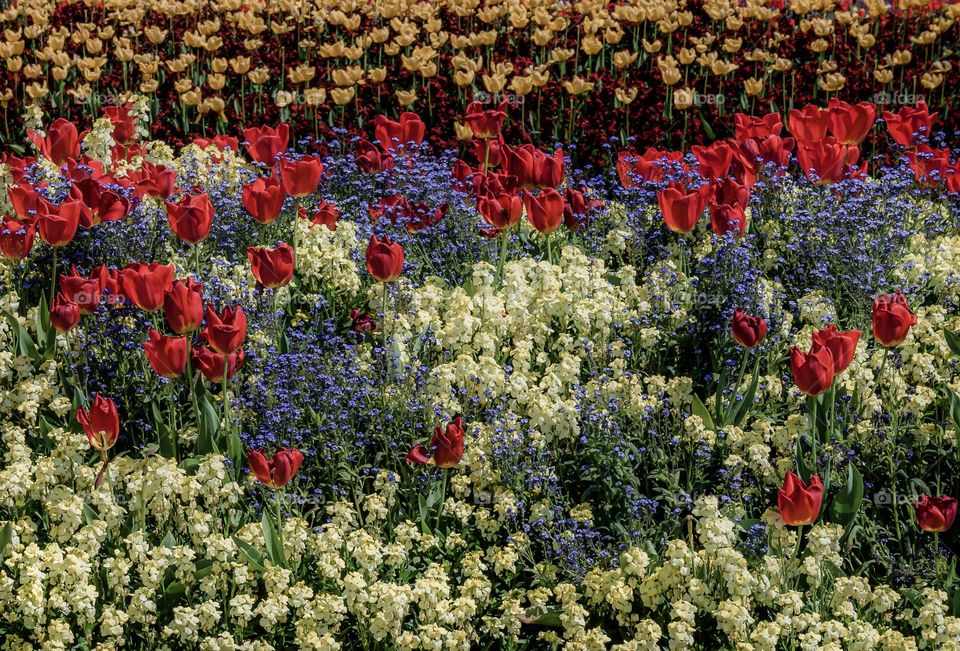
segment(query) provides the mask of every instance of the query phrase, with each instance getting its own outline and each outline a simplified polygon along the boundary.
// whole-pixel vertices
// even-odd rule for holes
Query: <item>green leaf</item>
[[[36,321],[36,327],[38,339],[38,343],[42,345],[44,359],[51,359],[55,352],[56,331],[52,326],[46,297],[42,293]]]
[[[13,529],[13,522],[6,522],[2,529],[0,529],[0,559],[4,558],[6,553],[6,549],[12,541]]]
[[[161,542],[162,546],[168,549],[172,549],[177,546],[177,542],[176,538],[172,532],[168,532],[164,537]]]
[[[99,518],[98,512],[89,504],[85,503],[82,510],[83,512],[84,519],[87,525],[91,524]]]
[[[812,466],[807,463],[806,457],[803,451],[800,438],[798,438],[795,445],[795,461],[797,469],[797,473],[804,482],[809,482],[814,470]]]
[[[244,451],[243,445],[235,428],[231,427],[228,432],[227,437],[227,452],[233,467],[238,475],[243,467]]]
[[[960,335],[958,335],[949,330],[944,329],[944,334],[949,348],[955,355],[960,356]]]
[[[263,532],[265,545],[269,558],[273,563],[282,567],[285,566],[285,560],[282,545],[273,523],[265,510],[264,510],[261,520],[261,527]]]
[[[739,426],[744,422],[753,404],[758,386],[759,380],[759,358],[753,372],[751,383],[743,397],[735,404],[733,409],[728,413],[724,423]]]
[[[167,458],[176,458],[176,437],[162,416],[160,408],[156,402],[151,402],[151,409],[155,426],[158,432],[158,441],[159,451],[161,455]]]
[[[560,617],[562,613],[561,609],[542,607],[528,609],[521,621],[526,624],[541,626],[552,628],[562,628],[562,623]]]
[[[862,476],[853,463],[849,463],[846,482],[832,502],[830,509],[830,519],[844,527],[845,532],[849,531],[857,515],[864,496],[864,482]]]
[[[196,454],[203,455],[214,453],[219,453],[219,448],[217,444],[217,438],[220,427],[220,417],[208,398],[208,393],[205,389],[198,399],[198,403],[200,414],[200,420],[198,424],[198,437],[195,450]]]
[[[712,141],[716,139],[715,132],[711,126],[708,122],[702,111],[701,111],[699,115],[700,121],[708,140]]]
[[[706,428],[712,431],[717,430],[713,419],[708,410],[699,397],[695,394],[692,395],[692,413],[700,417],[702,420]]]
[[[40,358],[35,345],[30,335],[22,325],[17,317],[7,312],[6,317],[9,324],[14,333],[16,342],[16,351],[18,355],[29,357],[32,361],[38,361]]]
[[[260,575],[266,570],[263,564],[263,558],[259,550],[244,541],[238,537],[234,536],[233,539],[238,548],[241,552],[252,569]]]

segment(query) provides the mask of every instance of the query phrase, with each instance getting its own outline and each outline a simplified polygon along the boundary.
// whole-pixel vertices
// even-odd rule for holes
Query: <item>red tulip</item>
[[[98,451],[105,452],[114,446],[119,436],[120,430],[117,409],[112,399],[95,394],[89,410],[83,407],[77,409],[76,418],[83,428],[92,447]]]
[[[387,216],[392,224],[396,223],[398,217],[404,215],[408,212],[407,200],[399,194],[393,194],[378,199],[373,203],[368,206],[368,213],[371,219],[371,223],[375,223],[382,217]]]
[[[876,118],[876,108],[872,103],[862,102],[855,105],[851,105],[838,99],[834,98],[830,100],[828,112],[829,116],[830,131],[840,143],[847,145],[858,145],[862,143],[872,128]]]
[[[856,162],[859,157],[859,149],[838,143],[834,137],[830,136],[813,145],[801,146],[798,150],[797,155],[800,166],[808,177],[820,183],[836,183],[842,179],[847,166]]]
[[[22,183],[17,185],[12,185],[7,188],[7,195],[15,213],[22,218],[34,219],[39,212],[42,205],[43,200],[41,196],[33,186],[26,183]]]
[[[221,354],[212,350],[205,346],[193,347],[192,354],[192,364],[210,383],[222,383],[225,371],[229,381],[242,366],[245,360],[245,353],[242,348],[229,355]]]
[[[119,278],[120,287],[122,294],[131,300],[136,306],[145,311],[152,312],[163,306],[165,293],[171,289],[175,270],[172,265],[162,265],[156,262],[150,264],[132,263],[120,271]]]
[[[374,234],[371,238],[366,251],[366,261],[368,272],[377,279],[384,282],[393,281],[401,275],[403,269],[404,255],[404,248],[399,244],[387,238],[380,242]]]
[[[736,202],[732,204],[719,204],[711,201],[710,206],[711,227],[714,233],[721,237],[727,233],[733,233],[737,238],[741,237],[746,233],[747,225],[747,220],[744,207]]]
[[[81,316],[81,312],[79,306],[67,299],[62,293],[58,293],[50,308],[50,319],[51,323],[56,330],[61,333],[67,332],[77,325]]]
[[[72,274],[60,274],[60,290],[68,300],[79,307],[81,314],[90,314],[94,312],[100,301],[101,295],[106,284],[107,272],[106,268],[102,265],[92,270],[89,277],[84,277],[78,273],[75,266],[72,269]]]
[[[685,168],[682,152],[674,152],[662,151],[649,147],[642,156],[632,151],[619,151],[616,167],[619,179],[624,188],[634,187],[640,179],[656,183],[662,182],[665,168],[672,166],[680,166]]]
[[[248,153],[254,161],[264,164],[273,165],[277,156],[287,149],[289,141],[289,127],[286,123],[282,123],[275,129],[267,126],[256,128],[248,128],[243,131],[243,137],[247,143],[246,148]]]
[[[302,453],[296,449],[290,449],[280,448],[275,454],[273,460],[267,460],[261,452],[253,450],[248,451],[248,463],[254,475],[261,483],[270,488],[277,489],[283,488],[297,473],[301,466],[303,459]]]
[[[564,193],[564,223],[568,230],[575,232],[582,230],[587,224],[591,215],[603,207],[603,202],[596,199],[588,199],[583,192],[568,187]]]
[[[183,241],[192,244],[196,244],[204,240],[210,234],[214,213],[214,209],[209,197],[206,193],[188,195],[178,204],[166,200],[168,222],[173,232]]]
[[[220,155],[228,149],[235,153],[239,153],[239,143],[237,138],[224,134],[219,134],[211,138],[195,137],[191,142],[204,151],[214,146]],[[218,161],[222,160],[222,155],[212,156],[213,160]]]
[[[219,316],[210,305],[206,305],[206,327],[203,333],[206,340],[215,351],[223,355],[230,355],[241,347],[245,338],[247,319],[241,305],[224,307]]]
[[[78,159],[80,155],[80,140],[78,131],[75,125],[70,121],[60,118],[51,125],[43,137],[35,131],[27,131],[28,137],[45,157],[57,165],[63,164],[68,158]]]
[[[549,234],[557,230],[563,223],[565,203],[562,195],[553,188],[547,188],[540,191],[539,195],[534,195],[528,191],[524,190],[523,197],[524,204],[529,222],[539,233]]]
[[[172,284],[171,289],[163,296],[163,305],[166,319],[172,330],[179,334],[186,334],[201,328],[203,317],[203,300],[202,293],[203,285],[194,281],[191,277],[184,281],[178,280]]]
[[[52,247],[61,247],[70,243],[73,239],[79,226],[82,207],[82,202],[73,198],[69,198],[57,207],[42,199],[38,209],[37,225],[41,238]]]
[[[507,104],[504,100],[496,109],[484,109],[482,104],[478,102],[471,102],[467,107],[464,119],[464,123],[469,126],[475,138],[488,140],[495,139],[499,136],[506,114],[505,109]]]
[[[691,147],[691,152],[700,164],[699,172],[704,179],[722,178],[727,175],[735,153],[735,149],[725,141],[717,141],[708,146],[695,145]]]
[[[862,333],[859,329],[843,332],[839,331],[836,325],[831,324],[825,328],[813,333],[813,344],[824,346],[830,350],[833,358],[835,376],[843,373],[849,366],[855,355],[858,342]]]
[[[491,139],[485,140],[476,139],[470,141],[467,146],[468,150],[472,155],[481,165],[485,162],[488,170],[498,167],[502,162],[501,146],[499,141]]]
[[[80,224],[85,228],[90,228],[104,222],[120,221],[127,217],[130,207],[129,201],[124,197],[103,187],[98,181],[91,178],[86,178],[77,182],[72,186],[70,196],[81,203]]]
[[[383,154],[373,143],[362,139],[358,143],[355,155],[355,159],[359,168],[366,173],[379,173],[393,168],[394,164],[393,158],[387,154]]]
[[[305,156],[295,160],[285,157],[281,158],[280,163],[281,177],[284,189],[290,196],[301,198],[307,196],[316,191],[324,169],[321,160],[315,156]]]
[[[164,165],[156,165],[144,160],[142,164],[140,179],[137,183],[137,190],[141,196],[145,195],[160,199],[165,200],[174,193],[176,182],[176,171]]]
[[[121,271],[112,268],[106,270],[105,277],[104,292],[107,297],[106,300],[110,307],[120,307],[127,301],[122,289]]]
[[[914,505],[918,525],[923,530],[928,532],[941,533],[947,531],[953,526],[957,512],[957,502],[955,498],[945,496],[933,497],[923,494]]]
[[[911,327],[917,323],[917,319],[911,311],[907,302],[902,293],[898,291],[895,295],[884,295],[874,299],[873,320],[873,335],[883,345],[888,347],[897,346],[905,340]]]
[[[883,111],[883,117],[886,123],[888,131],[894,140],[905,147],[909,147],[917,143],[917,136],[924,142],[929,140],[936,116],[929,113],[926,103],[922,101],[915,107],[904,107],[896,114],[887,111]]]
[[[735,130],[735,136],[737,140],[743,140],[749,138],[763,138],[767,136],[779,136],[782,128],[781,116],[777,113],[771,113],[762,117],[749,116],[741,113],[734,114]]]
[[[158,375],[170,379],[180,377],[184,372],[186,367],[188,351],[188,344],[186,336],[164,336],[156,330],[151,328],[148,332],[149,341],[143,343],[143,349],[151,366]]]
[[[951,174],[951,153],[949,149],[934,149],[925,144],[920,144],[906,154],[911,168],[914,172],[916,180],[927,187],[934,187],[939,182],[948,181]]]
[[[404,112],[400,116],[399,121],[393,121],[382,115],[376,116],[373,121],[375,126],[375,136],[382,150],[386,152],[391,150],[404,151],[409,144],[419,146],[424,141],[426,129],[425,125],[416,113]]]
[[[834,370],[835,362],[830,349],[823,345],[814,342],[809,352],[805,354],[796,347],[791,347],[791,367],[796,385],[802,392],[810,396],[817,396],[827,391],[833,383],[835,374]]]
[[[292,247],[286,243],[282,243],[274,249],[262,247],[248,247],[247,254],[253,275],[261,286],[272,289],[276,289],[289,283],[293,276],[295,264],[295,253]]]
[[[122,106],[107,106],[103,108],[103,113],[111,122],[113,126],[113,138],[120,146],[128,143],[134,138],[136,126],[132,112],[131,111],[132,107],[129,103]]]
[[[16,261],[24,260],[31,251],[36,231],[34,224],[28,220],[21,221],[10,217],[4,217],[0,229],[0,251],[5,258]]]
[[[767,325],[765,320],[758,316],[749,315],[741,309],[737,308],[734,313],[731,326],[732,335],[735,341],[746,349],[750,349],[756,346],[764,339],[767,332]]]
[[[406,228],[408,232],[414,234],[434,226],[442,221],[446,215],[448,210],[448,205],[445,203],[435,207],[431,207],[427,202],[414,201],[412,202],[407,202],[406,221]]]
[[[516,177],[518,184],[525,188],[555,188],[561,184],[564,178],[565,162],[562,148],[555,150],[553,154],[549,156],[532,145],[521,145],[514,148],[505,144],[500,147],[501,158],[504,173]]]
[[[333,203],[322,199],[317,206],[313,216],[310,220],[312,225],[324,225],[330,231],[336,231],[338,222],[341,216],[337,206]],[[306,218],[305,208],[301,217]]]
[[[802,110],[794,109],[790,110],[788,122],[789,130],[801,145],[811,145],[825,138],[830,124],[831,115],[829,110],[824,110],[813,104],[805,106]]]
[[[782,488],[778,490],[778,505],[781,517],[786,524],[792,526],[800,526],[813,524],[819,516],[823,495],[823,485],[818,475],[812,475],[808,486],[799,476],[788,470]]]
[[[484,221],[496,230],[502,230],[517,224],[522,216],[523,212],[523,203],[519,196],[509,193],[497,195],[491,193],[477,198],[477,209]]]
[[[694,229],[712,195],[712,188],[709,183],[701,185],[698,189],[688,192],[681,189],[676,184],[671,184],[663,190],[657,193],[658,202],[664,221],[669,229],[676,233],[689,233]]]
[[[242,193],[242,202],[244,207],[254,220],[261,224],[269,224],[276,220],[281,212],[286,196],[280,180],[272,173],[268,178],[258,178],[251,184],[244,186]]]
[[[465,435],[461,417],[457,416],[443,429],[439,426],[435,427],[431,445],[433,449],[432,456],[429,456],[429,450],[421,444],[416,445],[408,454],[406,458],[410,463],[425,464],[432,463],[441,468],[448,468],[457,466],[461,462],[464,452],[464,441]]]

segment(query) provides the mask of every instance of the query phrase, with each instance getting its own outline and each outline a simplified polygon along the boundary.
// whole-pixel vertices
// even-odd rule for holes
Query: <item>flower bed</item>
[[[620,151],[613,167],[574,169],[562,150],[544,151],[498,138],[505,115],[474,105],[461,117],[476,137],[467,156],[429,150],[426,125],[414,114],[372,120],[363,137],[294,144],[283,124],[176,147],[149,139],[149,114],[134,107],[99,118],[83,136],[66,120],[32,125],[30,157],[8,157],[3,165],[2,267],[0,489],[0,644],[1,648],[400,649],[533,648],[610,649],[947,649],[960,647],[960,595],[956,583],[960,396],[960,204],[951,152],[927,144],[940,127],[922,106],[890,114],[879,128],[873,106],[837,104],[790,115],[735,119],[736,139],[685,152]],[[860,148],[870,132],[898,144],[892,164],[877,166]]]

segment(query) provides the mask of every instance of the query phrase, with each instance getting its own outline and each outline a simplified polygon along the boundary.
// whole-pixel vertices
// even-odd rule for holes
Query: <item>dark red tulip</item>
[[[214,209],[209,197],[205,192],[200,194],[189,194],[178,204],[166,200],[168,222],[172,230],[182,241],[192,244],[196,244],[204,240],[210,234],[214,213]]]
[[[425,125],[417,114],[410,112],[403,112],[400,116],[399,121],[393,121],[383,115],[376,116],[373,121],[375,126],[375,136],[382,150],[386,152],[393,150],[402,152],[411,144],[418,146],[423,143],[426,131]]]
[[[218,316],[211,306],[206,305],[206,327],[203,332],[204,338],[215,351],[223,355],[230,355],[239,349],[242,345],[246,335],[247,319],[241,305],[225,307]]]
[[[322,199],[318,204],[312,218],[310,220],[312,225],[324,225],[330,231],[336,231],[338,222],[341,216],[337,206],[333,203]],[[305,208],[301,217],[307,218]]]
[[[485,162],[488,170],[495,168],[502,163],[502,158],[499,140],[471,140],[467,146],[468,151],[481,165]]]
[[[407,202],[406,221],[406,228],[408,232],[414,234],[434,226],[442,221],[446,215],[448,210],[448,205],[445,203],[435,207],[431,207],[427,202],[412,201],[414,202]]]
[[[372,315],[355,308],[350,310],[351,327],[355,332],[363,334],[377,331],[377,325]]]
[[[410,463],[425,464],[432,463],[441,468],[448,468],[457,466],[461,462],[464,452],[464,443],[465,435],[461,417],[457,415],[444,429],[436,425],[431,443],[432,453],[424,446],[420,444],[411,449],[406,458]]]
[[[140,179],[137,183],[137,190],[141,196],[146,195],[157,199],[166,200],[174,193],[176,182],[176,171],[164,165],[156,165],[144,160],[141,168]]]
[[[102,265],[92,270],[89,277],[85,277],[79,274],[74,266],[71,274],[61,274],[59,281],[60,285],[59,290],[68,300],[74,303],[79,307],[81,314],[90,314],[94,312],[100,301],[102,293],[106,285],[107,269]]]
[[[947,496],[933,497],[923,494],[914,505],[917,523],[922,530],[929,532],[940,533],[948,531],[953,526],[957,512],[957,499]]]
[[[293,276],[295,264],[295,253],[292,247],[286,243],[282,243],[274,249],[263,247],[248,247],[247,254],[251,266],[251,270],[259,285],[266,288],[275,289],[289,283]]]
[[[70,243],[73,239],[79,226],[83,203],[74,198],[69,198],[58,206],[54,206],[42,199],[38,211],[38,216],[37,220],[38,228],[41,238],[49,245],[55,247],[61,247]]]
[[[834,370],[835,362],[830,349],[823,345],[814,343],[809,352],[805,354],[796,347],[791,347],[791,366],[795,383],[802,392],[810,396],[817,396],[827,391],[833,383],[835,374]]]
[[[95,394],[89,410],[83,407],[78,408],[76,414],[76,420],[82,426],[91,446],[98,451],[105,452],[114,446],[119,436],[120,430],[118,414],[116,407],[112,399]]]
[[[105,276],[104,293],[106,296],[106,300],[109,306],[114,308],[123,306],[127,299],[123,293],[121,278],[121,271],[114,268],[107,268]]]
[[[549,234],[557,230],[563,223],[565,202],[562,195],[550,186],[536,195],[524,190],[524,204],[529,222],[539,233]]]
[[[103,113],[111,122],[113,126],[113,137],[116,142],[121,145],[127,144],[134,138],[136,126],[132,112],[132,105],[126,104],[122,106],[107,106],[103,108]]]
[[[316,191],[323,172],[323,164],[317,156],[305,156],[295,160],[285,157],[281,158],[280,163],[281,177],[284,189],[290,196],[301,198],[309,195]]]
[[[871,130],[876,119],[876,106],[870,103],[862,102],[852,105],[835,98],[830,100],[828,108],[830,131],[842,145],[860,145]]]
[[[120,271],[119,277],[121,293],[134,303],[140,309],[150,312],[160,309],[164,303],[165,293],[172,288],[174,272],[174,265],[162,265],[156,262],[152,262],[148,264],[138,263],[132,263]]]
[[[902,107],[899,112],[895,114],[885,110],[882,115],[886,123],[888,131],[893,139],[902,146],[909,147],[920,142],[929,141],[936,116],[929,113],[926,103],[922,101],[915,107]]]
[[[736,202],[732,204],[719,204],[715,202],[710,202],[710,208],[711,228],[716,235],[721,236],[727,233],[733,233],[737,238],[741,237],[746,233],[747,225],[747,220],[744,207]]]
[[[858,342],[862,333],[862,330],[839,331],[836,325],[831,324],[825,328],[813,333],[813,344],[827,347],[833,356],[835,376],[843,373],[849,366],[855,355]]]
[[[747,349],[753,348],[763,341],[767,332],[767,325],[765,320],[758,316],[747,314],[744,310],[737,308],[734,312],[731,327],[732,336],[735,341],[742,346]]]
[[[86,178],[77,182],[72,186],[70,196],[81,202],[80,225],[87,229],[104,222],[120,221],[127,217],[130,207],[129,201],[124,197],[102,186],[98,181],[91,178]]]
[[[276,220],[281,213],[286,195],[281,181],[272,173],[268,178],[258,178],[251,184],[244,186],[242,193],[242,202],[244,207],[254,220],[261,224],[269,224]]]
[[[359,168],[366,173],[379,173],[394,167],[394,162],[392,157],[383,153],[372,143],[366,140],[362,140],[358,142],[355,154],[355,159]]]
[[[790,526],[801,526],[813,524],[818,519],[822,504],[823,494],[823,485],[818,475],[813,475],[810,479],[809,485],[793,472],[788,471],[782,488],[778,490],[778,508],[784,523]]]
[[[80,137],[76,126],[71,122],[60,117],[48,128],[44,136],[34,131],[27,131],[28,137],[45,157],[57,165],[63,164],[68,158],[78,159],[80,155]]]
[[[898,291],[895,295],[884,295],[874,299],[873,320],[873,332],[875,339],[883,345],[888,347],[897,346],[905,340],[911,327],[917,323],[917,319],[911,311],[907,302],[902,293]]]
[[[179,334],[186,334],[197,330],[201,327],[203,318],[203,298],[202,293],[203,285],[194,281],[192,278],[175,281],[162,300],[166,319],[172,330]]]
[[[170,379],[179,377],[185,372],[188,356],[188,344],[186,336],[165,336],[153,328],[148,331],[149,340],[143,343],[144,352],[151,366],[158,375]]]
[[[712,195],[712,187],[708,184],[701,185],[697,190],[685,191],[676,184],[672,184],[657,193],[658,203],[665,223],[670,230],[676,233],[689,233],[694,229]]]
[[[825,110],[813,104],[805,106],[802,110],[792,109],[789,113],[788,125],[791,133],[802,146],[815,144],[826,137],[830,123],[831,111]]]
[[[288,450],[281,447],[270,461],[260,452],[254,450],[248,451],[247,459],[252,472],[259,482],[270,488],[277,489],[283,488],[297,473],[301,466],[303,459],[302,453],[295,448]]]
[[[19,220],[9,217],[4,217],[0,226],[0,252],[5,258],[16,261],[21,261],[28,256],[32,248],[36,230],[35,225],[29,220]]]
[[[723,140],[715,142],[708,146],[695,145],[691,147],[691,152],[700,164],[699,171],[704,179],[713,179],[726,177],[731,165],[736,149]]]
[[[750,197],[750,188],[729,177],[719,182],[715,181],[712,184],[714,191],[713,201],[718,204],[722,204],[731,205],[735,203],[745,207],[749,205]]]
[[[287,150],[289,139],[289,126],[285,123],[281,123],[276,129],[267,126],[244,129],[243,134],[244,139],[247,143],[246,148],[248,153],[253,160],[262,164],[273,165],[277,156]]]
[[[370,240],[365,255],[368,272],[377,279],[383,282],[393,281],[402,274],[404,260],[404,249],[400,244],[392,241],[386,236],[382,242],[373,235]]]
[[[223,382],[225,371],[227,380],[231,379],[242,366],[245,360],[245,352],[242,348],[229,355],[221,354],[210,349],[206,345],[192,348],[192,364],[210,383],[219,383]]]
[[[375,223],[381,218],[386,216],[392,224],[396,223],[398,218],[408,213],[407,200],[399,194],[394,194],[378,199],[373,203],[368,206],[368,213],[371,219],[371,223]]]
[[[475,138],[488,140],[498,138],[506,115],[505,109],[508,104],[504,101],[495,109],[485,109],[480,102],[471,102],[467,107],[463,122],[469,126]]]
[[[67,332],[77,325],[81,316],[80,307],[67,299],[62,293],[58,293],[50,308],[50,319],[51,323],[56,330],[61,333]]]
[[[737,140],[743,140],[749,138],[763,138],[769,136],[779,136],[782,129],[782,122],[779,113],[771,113],[762,117],[750,116],[740,113],[734,114],[735,130],[735,136]]]

